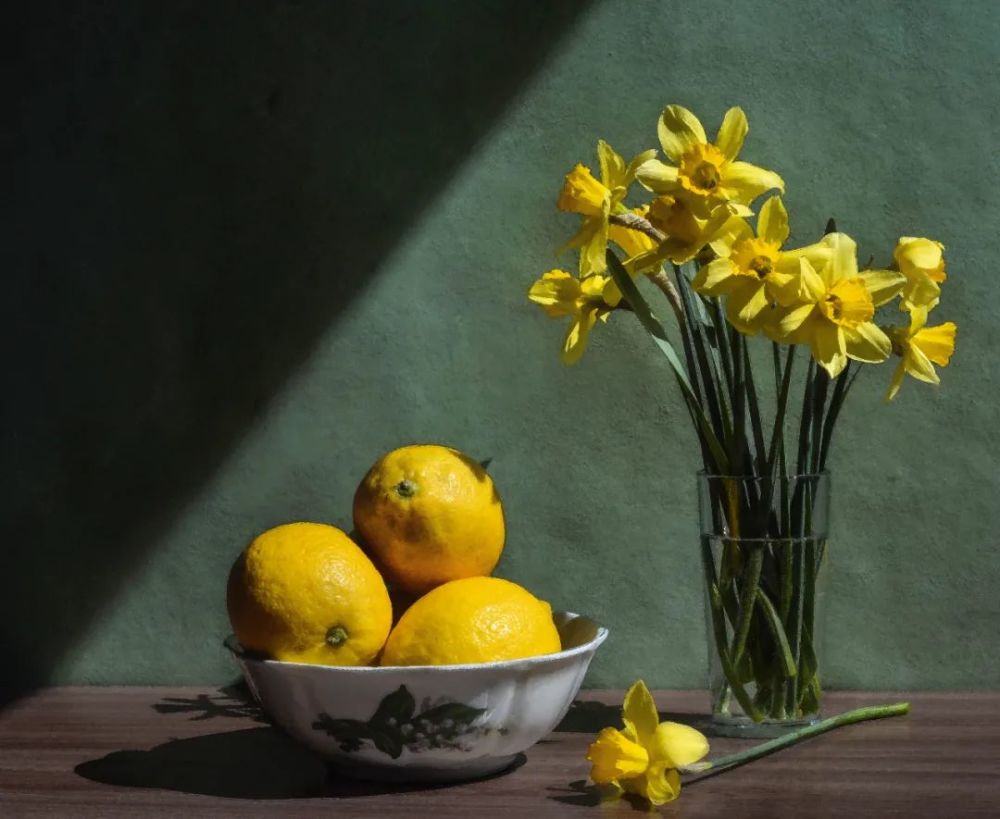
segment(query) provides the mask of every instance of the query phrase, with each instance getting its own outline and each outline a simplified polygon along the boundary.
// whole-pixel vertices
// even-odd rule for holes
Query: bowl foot
[[[337,774],[359,780],[402,783],[441,783],[456,782],[485,777],[499,773],[514,766],[524,757],[520,753],[508,756],[484,758],[470,761],[461,765],[450,764],[446,766],[422,765],[390,766],[359,762],[341,761],[331,762],[331,766]]]

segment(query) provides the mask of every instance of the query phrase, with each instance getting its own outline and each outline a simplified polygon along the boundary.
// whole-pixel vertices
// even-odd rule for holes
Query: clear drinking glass
[[[754,737],[775,736],[819,719],[822,698],[820,653],[822,633],[823,568],[827,551],[830,503],[830,476],[827,472],[773,477],[698,474],[701,553],[705,577],[709,683],[712,699],[712,718],[717,734]]]

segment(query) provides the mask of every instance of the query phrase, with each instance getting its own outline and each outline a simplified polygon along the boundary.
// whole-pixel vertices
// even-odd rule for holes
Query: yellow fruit
[[[551,607],[517,584],[495,577],[473,577],[449,582],[432,590],[412,604],[399,620],[386,642],[381,661],[382,666],[447,665],[504,661],[552,653],[561,650],[560,637],[552,619]]]
[[[250,543],[231,569],[227,590],[227,608],[234,633],[243,647],[283,661],[348,666],[369,664],[379,653],[392,625],[392,611],[386,584],[369,558],[343,531],[332,526],[314,523],[290,523],[265,531]]]
[[[504,545],[505,527],[501,501],[492,480],[479,463],[454,449],[433,445],[415,445],[401,448],[384,455],[369,471],[356,491],[353,508],[355,526],[389,583],[417,595],[443,583],[456,579],[490,574],[498,562]]]

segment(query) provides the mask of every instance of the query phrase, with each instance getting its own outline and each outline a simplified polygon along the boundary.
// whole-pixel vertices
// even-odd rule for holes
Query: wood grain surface
[[[51,688],[11,703],[0,714],[0,817],[99,817],[356,816],[459,817],[636,816],[641,807],[625,801],[601,806],[587,779],[586,746],[600,727],[615,723],[622,692],[584,691],[556,732],[528,751],[520,766],[492,778],[451,786],[422,787],[351,782],[271,727],[236,692],[201,688],[111,688]],[[679,800],[660,809],[661,815],[696,819],[700,817],[1000,817],[1000,693],[944,694],[833,693],[827,697],[827,714],[867,704],[908,699],[914,704],[910,716],[846,727],[727,773],[687,780]],[[704,727],[706,699],[700,692],[656,692],[657,703],[669,717]],[[744,741],[712,738],[712,757],[745,745]]]

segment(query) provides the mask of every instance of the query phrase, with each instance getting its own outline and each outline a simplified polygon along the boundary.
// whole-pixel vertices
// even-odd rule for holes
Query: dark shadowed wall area
[[[910,381],[892,406],[881,403],[891,364],[865,373],[850,399],[833,456],[835,517],[828,586],[827,684],[903,688],[980,688],[998,685],[1000,430],[995,342],[1000,64],[1000,13],[992,2],[720,2],[140,3],[110,2],[24,5],[10,31],[17,36],[3,149],[9,208],[2,224],[4,392],[0,430],[5,591],[0,596],[0,684],[224,682],[237,671],[223,650],[225,574],[252,534],[288,519],[324,520],[349,528],[353,488],[378,454],[408,441],[442,442],[486,458],[505,501],[510,537],[499,571],[561,607],[589,613],[612,628],[587,684],[620,686],[639,676],[657,686],[699,686],[704,677],[705,641],[694,509],[695,443],[660,354],[626,314],[599,328],[581,365],[565,369],[557,358],[563,330],[526,301],[526,291],[576,225],[552,207],[563,175],[576,161],[592,164],[599,135],[628,155],[655,145],[655,117],[668,101],[691,106],[713,130],[727,106],[741,104],[751,120],[745,158],[783,173],[795,242],[815,239],[829,215],[883,262],[898,235],[931,235],[947,244],[950,275],[938,316],[959,322],[959,348],[939,390]]]

